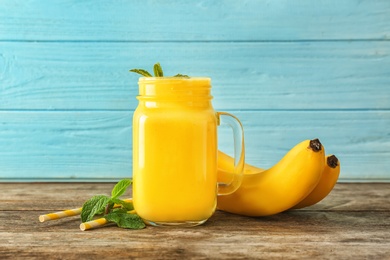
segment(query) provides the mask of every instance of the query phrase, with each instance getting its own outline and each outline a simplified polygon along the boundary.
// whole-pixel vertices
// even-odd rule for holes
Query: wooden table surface
[[[148,227],[142,230],[124,230],[112,225],[81,232],[79,228],[80,221],[79,217],[74,217],[41,223],[37,220],[39,215],[65,209],[80,207],[86,199],[96,194],[109,194],[114,183],[0,183],[0,259],[32,258],[37,259],[115,259],[119,258],[176,259],[281,259],[390,259],[390,183],[339,183],[327,198],[315,206],[301,210],[290,211],[268,217],[254,218],[235,215],[219,211],[204,225],[192,228],[166,228]]]

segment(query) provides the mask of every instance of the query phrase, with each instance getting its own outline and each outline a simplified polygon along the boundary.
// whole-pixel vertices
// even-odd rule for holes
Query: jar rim
[[[178,77],[170,76],[168,77],[140,77],[138,81],[140,82],[151,81],[167,81],[172,80],[179,81],[183,80],[186,81],[206,81],[211,82],[211,78],[207,77]]]

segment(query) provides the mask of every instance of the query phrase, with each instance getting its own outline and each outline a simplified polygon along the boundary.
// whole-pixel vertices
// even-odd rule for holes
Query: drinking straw
[[[80,224],[80,227],[81,231],[89,230],[90,229],[105,225],[108,221],[104,218],[101,218],[86,222]]]
[[[39,216],[39,220],[40,222],[44,222],[50,220],[54,220],[63,218],[77,215],[81,214],[81,212],[82,208],[77,208],[75,209],[70,209],[53,213],[42,215]],[[126,202],[132,202],[132,199],[130,198],[123,200]],[[120,207],[120,205],[116,204],[115,203],[114,208]]]
[[[103,226],[109,222],[104,218],[100,218],[91,221],[85,222],[80,224],[80,230],[84,231],[87,230],[92,229],[94,228]],[[135,210],[131,210],[133,211],[128,211],[128,213],[133,214],[135,213]]]
[[[44,222],[50,220],[54,220],[67,217],[78,215],[81,213],[82,208],[78,208],[74,209],[71,209],[48,214],[42,215],[39,216],[39,220],[40,222]]]

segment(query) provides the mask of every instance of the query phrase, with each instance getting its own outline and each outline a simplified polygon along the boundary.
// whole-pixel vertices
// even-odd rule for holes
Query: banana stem
[[[327,157],[327,165],[332,168],[336,168],[338,164],[338,158],[334,155],[330,155],[332,156]]]
[[[310,140],[309,147],[311,149],[315,152],[317,152],[321,151],[322,147],[322,145],[320,141],[318,140],[320,139],[312,139],[314,140]]]

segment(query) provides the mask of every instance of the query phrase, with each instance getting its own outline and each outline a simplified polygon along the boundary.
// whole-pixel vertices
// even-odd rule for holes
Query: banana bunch
[[[237,214],[249,216],[266,216],[276,214],[291,209],[297,209],[313,205],[327,196],[333,188],[337,181],[340,170],[340,164],[336,156],[332,155],[325,156],[324,147],[317,138],[313,140],[306,140],[293,147],[280,161],[270,168],[265,170],[245,163],[241,186],[234,192],[228,195],[218,196],[217,208],[224,211]],[[220,182],[229,178],[228,173],[233,171],[233,158],[219,151],[218,156],[218,178]]]

